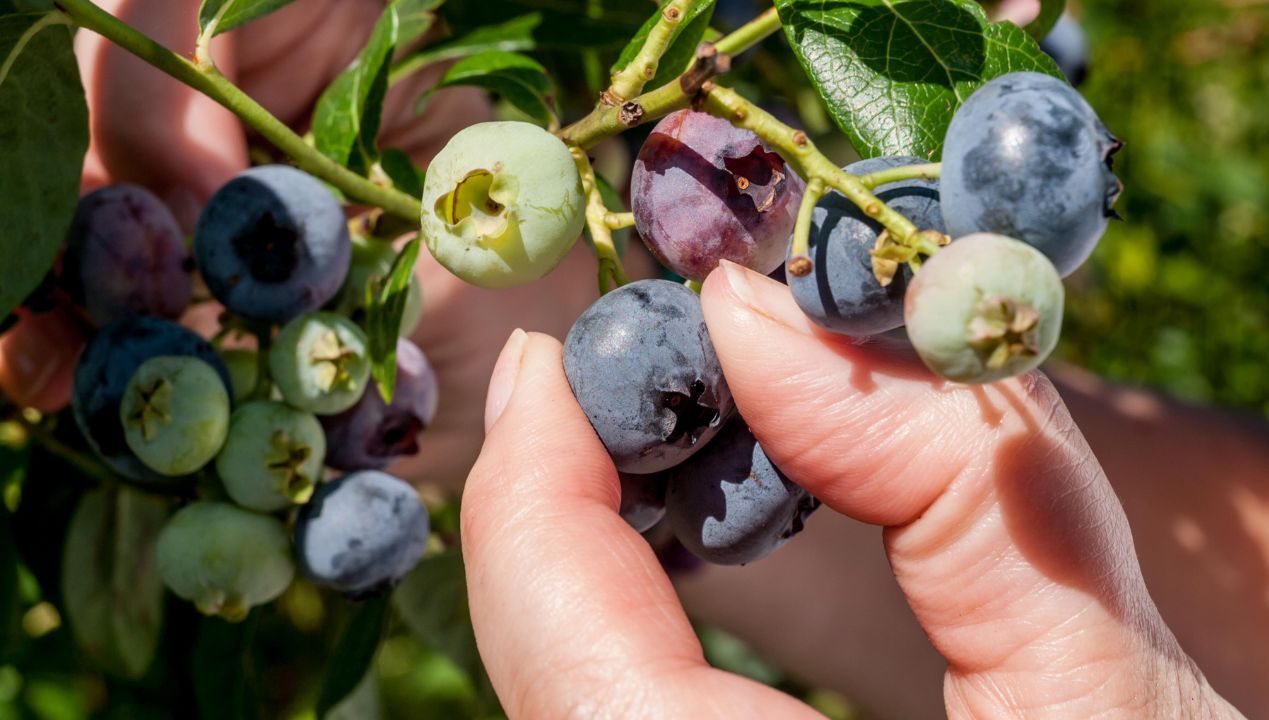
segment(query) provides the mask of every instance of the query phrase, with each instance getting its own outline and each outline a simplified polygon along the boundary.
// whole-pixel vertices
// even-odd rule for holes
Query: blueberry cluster
[[[422,351],[405,337],[397,339],[397,381],[391,402],[385,402],[373,379],[364,322],[368,281],[386,275],[395,255],[389,243],[351,237],[342,206],[320,182],[291,166],[255,166],[235,177],[211,197],[198,221],[191,250],[170,213],[150,192],[129,184],[112,186],[83,197],[72,226],[60,281],[99,327],[75,364],[72,404],[74,417],[88,444],[115,473],[156,489],[197,495],[171,518],[157,540],[157,566],[166,586],[204,612],[237,621],[286,590],[298,568],[311,581],[355,598],[376,592],[397,583],[420,559],[430,531],[427,513],[412,485],[381,471],[394,459],[418,453],[418,434],[433,420],[437,405],[437,380]],[[246,328],[260,340],[260,349],[220,349],[175,321],[188,307],[198,278],[225,308],[221,337]],[[417,322],[422,295],[414,280],[400,332],[407,335]]]
[[[639,153],[631,181],[633,217],[645,244],[667,268],[691,280],[701,280],[725,258],[769,275],[788,257],[787,282],[800,308],[817,324],[830,332],[863,337],[906,328],[907,336],[924,362],[940,376],[963,383],[986,383],[1026,372],[1045,360],[1059,339],[1064,297],[1061,279],[1085,261],[1105,230],[1121,187],[1111,170],[1111,157],[1121,145],[1068,83],[1038,73],[1012,73],[987,82],[958,109],[947,132],[940,180],[902,170],[928,161],[913,157],[879,157],[844,167],[854,177],[888,172],[893,181],[878,178],[873,195],[918,228],[917,236],[898,243],[872,214],[835,191],[823,196],[811,212],[806,249],[790,240],[805,185],[789,166],[754,134],[707,114],[683,109],[657,124]],[[740,564],[762,558],[797,533],[818,502],[779,471],[736,412],[693,291],[664,279],[630,283],[600,298],[575,323],[565,342],[565,369],[572,389],[620,473],[623,517],[641,533],[664,519],[688,550],[711,563]]]

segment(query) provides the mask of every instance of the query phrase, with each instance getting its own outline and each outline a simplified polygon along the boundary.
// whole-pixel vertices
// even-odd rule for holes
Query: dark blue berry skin
[[[642,475],[619,473],[621,488],[621,502],[619,512],[622,518],[638,532],[643,533],[658,523],[665,516],[665,496],[667,480],[667,473],[661,473]]]
[[[395,459],[418,454],[418,435],[434,419],[438,401],[438,381],[423,352],[409,340],[399,339],[397,345],[397,376],[391,404],[385,403],[376,383],[372,381],[357,404],[342,413],[319,417],[326,435],[327,451],[324,462],[331,467],[342,470],[383,469]]]
[[[819,505],[819,501],[788,479],[768,458],[743,421],[738,418],[728,424],[709,446],[672,471],[666,497],[667,516],[676,537],[687,549],[702,559],[715,564],[734,565],[749,563],[765,557],[803,529],[805,520]]]
[[[101,325],[134,314],[150,315],[172,319],[178,318],[189,304],[192,292],[194,262],[177,221],[171,212],[153,193],[137,185],[119,184],[97,190],[80,199],[67,238],[67,248],[63,262],[62,280],[74,298],[81,303],[94,323]]]
[[[698,295],[681,285],[663,280],[646,280],[628,284],[604,295],[581,315],[565,338],[564,369],[575,396],[620,472],[647,474],[662,471],[681,463],[706,444],[716,433],[734,406],[704,322]]]
[[[298,564],[304,574],[316,584],[334,589],[354,598],[365,597],[392,588],[419,562],[427,543],[429,527],[428,515],[414,488],[403,480],[379,471],[369,470],[349,474],[318,486],[311,500],[301,508],[295,527],[295,551]]]
[[[1040,49],[1054,59],[1071,84],[1078,87],[1087,76],[1089,57],[1089,50],[1086,36],[1079,22],[1069,15],[1064,13],[1046,36],[1040,43]]]
[[[233,312],[251,319],[283,323],[301,314],[316,310],[337,294],[350,266],[351,245],[344,214],[338,202],[320,182],[300,170],[280,165],[254,167],[238,175],[213,195],[197,222],[195,245],[198,266],[212,294]]]
[[[855,336],[876,335],[903,325],[903,298],[912,271],[904,264],[888,286],[882,287],[874,274],[870,252],[884,228],[838,192],[834,191],[822,198],[813,212],[809,248],[814,270],[803,277],[789,276],[788,283],[802,311],[820,326],[834,332]],[[882,185],[874,190],[879,199],[910,220],[920,229],[944,232],[937,180],[914,179]],[[844,168],[850,174],[863,175],[896,167],[927,162],[916,157],[894,156],[859,161]]]
[[[191,331],[173,322],[145,316],[133,316],[106,325],[89,342],[77,360],[73,381],[72,410],[79,429],[92,447],[113,470],[128,477],[158,483],[172,483],[172,478],[160,475],[144,466],[128,447],[119,417],[119,404],[126,388],[139,366],[147,360],[160,356],[190,356],[207,362],[219,375],[228,393],[231,386],[227,369],[211,345]]]
[[[943,213],[948,232],[955,238],[975,232],[990,232],[1016,238],[1039,249],[1051,260],[1063,277],[1070,274],[1089,256],[1113,215],[1112,207],[1122,187],[1111,169],[1110,157],[1123,144],[1106,129],[1088,103],[1064,81],[1042,74],[1026,72],[1003,75],[980,87],[956,112],[947,132],[940,185]]]

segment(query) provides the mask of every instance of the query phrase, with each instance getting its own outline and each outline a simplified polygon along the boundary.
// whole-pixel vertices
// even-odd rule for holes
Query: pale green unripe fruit
[[[230,376],[234,405],[242,403],[249,400],[256,387],[259,372],[258,355],[255,350],[245,349],[231,349],[217,351]]]
[[[216,459],[217,473],[233,501],[246,508],[263,512],[271,512],[307,502],[321,477],[326,445],[324,431],[314,415],[274,401],[254,401],[237,408],[231,417],[227,439]]]
[[[270,370],[277,388],[286,402],[297,408],[321,415],[339,413],[355,404],[362,396],[369,378],[371,365],[367,338],[361,329],[347,318],[329,312],[318,312],[299,316],[284,326],[275,339],[269,354]]]
[[[212,459],[224,444],[229,422],[229,396],[219,375],[206,361],[186,356],[158,356],[145,361],[137,369],[125,390],[119,406],[119,414],[128,447],[146,466],[163,475],[178,476],[195,472]]]
[[[176,513],[159,534],[157,545],[157,566],[164,583],[177,595],[194,603],[200,612],[233,621],[243,620],[253,606],[272,601],[290,585],[295,571],[289,539],[282,523],[275,518],[240,509],[226,503],[202,501],[190,504]]]
[[[570,151],[561,140],[537,126],[523,122],[489,122],[469,126],[454,136],[429,165],[423,191],[421,224],[424,241],[437,261],[463,280],[480,287],[497,288],[520,285],[543,277],[563,259],[580,235],[584,222],[584,201],[580,177]]]
[[[1020,241],[1000,235],[978,233],[959,238],[926,261],[910,282],[905,297],[905,322],[911,342],[926,365],[940,376],[963,383],[986,383],[1024,373],[1038,366],[1052,352],[1059,338],[1063,312],[1064,292],[1057,270],[1041,252]]]

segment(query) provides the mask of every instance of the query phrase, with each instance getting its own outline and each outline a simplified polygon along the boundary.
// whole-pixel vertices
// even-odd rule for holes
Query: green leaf
[[[673,31],[671,41],[659,62],[656,75],[644,86],[649,89],[662,86],[682,73],[694,56],[696,49],[709,27],[716,0],[706,0],[694,4]],[[622,51],[618,59],[611,67],[611,73],[615,73],[625,68],[637,55],[644,45],[650,32],[662,16],[662,10],[671,0],[664,0],[657,12],[650,16]]]
[[[378,158],[376,142],[381,123],[382,108],[388,85],[389,62],[394,52],[400,25],[397,2],[387,7],[377,22],[369,40],[349,68],[342,72],[321,95],[314,111],[313,132],[316,149],[324,155],[360,174],[365,174]]]
[[[43,15],[27,14],[0,16],[0,149],[0,259],[0,317],[6,317],[46,276],[66,235],[76,205],[83,162],[88,143],[87,107],[72,47],[72,37],[68,21],[59,12]]]
[[[536,61],[524,55],[497,50],[491,50],[463,58],[450,67],[434,89],[462,85],[479,86],[499,94],[507,101],[541,125],[548,125],[554,116],[548,98],[552,90],[551,82],[544,68]]]
[[[383,635],[389,602],[387,593],[364,601],[357,606],[345,626],[333,653],[317,704],[316,715],[322,718],[356,689],[370,668]]]
[[[273,12],[289,4],[292,0],[203,0],[199,13],[199,28],[204,33],[215,23],[210,32],[213,37],[236,28]]]
[[[154,658],[163,616],[163,586],[156,567],[155,549],[158,535],[169,513],[165,503],[157,498],[122,486],[102,487],[83,496],[71,520],[64,552],[61,578],[64,606],[76,641],[81,650],[107,672],[136,680],[144,675]]]
[[[201,717],[229,720],[252,720],[260,715],[255,692],[248,670],[251,647],[258,619],[258,611],[254,611],[241,623],[229,623],[217,617],[201,617],[193,653],[193,674],[195,697]]]
[[[526,15],[533,15],[536,19],[532,32],[535,49],[572,51],[586,48],[620,50],[646,17],[646,3],[625,1],[597,3],[593,0],[486,0],[478,2],[464,0],[447,4],[440,13],[458,37]]]
[[[1036,71],[1062,77],[1056,65],[1023,30],[1010,23],[991,23],[974,0],[855,0],[846,4],[819,0],[775,0],[779,15],[794,51],[826,105],[830,115],[863,157],[904,154],[934,159],[940,156],[948,122],[959,105],[986,80],[1014,71]]]
[[[397,0],[393,2],[398,18],[398,33],[396,45],[401,48],[419,39],[429,31],[435,22],[436,18],[436,9],[442,5],[445,0]]]
[[[1026,26],[1025,30],[1038,42],[1046,37],[1060,18],[1065,9],[1066,0],[1040,0],[1040,11],[1036,19]]]
[[[419,254],[421,239],[416,235],[402,250],[393,263],[386,277],[373,279],[367,288],[367,333],[372,365],[371,373],[386,404],[391,402],[395,386],[396,372],[396,347],[409,290],[410,279]]]
[[[424,174],[413,162],[409,156],[401,150],[391,148],[381,151],[380,165],[385,174],[390,178],[397,189],[416,198],[421,197],[422,193]]]
[[[534,50],[537,46],[534,32],[542,23],[542,13],[530,13],[493,25],[479,27],[467,34],[428,46],[409,56],[409,62],[418,67],[438,61],[460,58],[491,50],[510,52]]]
[[[482,672],[470,618],[466,588],[464,567],[460,551],[456,548],[437,555],[425,557],[413,571],[405,577],[392,595],[393,607],[412,633],[425,645],[442,653],[456,665],[477,678]]]

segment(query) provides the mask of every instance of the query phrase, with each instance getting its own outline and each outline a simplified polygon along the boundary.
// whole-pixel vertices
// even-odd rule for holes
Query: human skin
[[[922,631],[947,663],[942,695],[948,717],[1241,717],[1210,686],[1159,615],[1140,572],[1127,520],[1101,467],[1050,382],[1039,372],[981,387],[955,385],[932,376],[903,344],[881,340],[864,343],[816,331],[781,284],[726,262],[703,285],[703,312],[740,411],[774,462],[832,510],[883,529],[886,559]],[[511,336],[490,382],[485,447],[464,488],[462,526],[472,617],[482,657],[509,717],[814,717],[788,696],[709,667],[673,588],[650,549],[617,514],[619,486],[613,466],[568,391],[557,340],[517,332]],[[822,602],[820,583],[780,586],[790,596],[807,592],[785,608],[803,613]],[[825,602],[825,627],[848,608]],[[749,607],[755,617],[784,618],[778,609]]]

